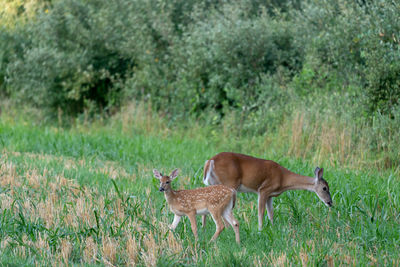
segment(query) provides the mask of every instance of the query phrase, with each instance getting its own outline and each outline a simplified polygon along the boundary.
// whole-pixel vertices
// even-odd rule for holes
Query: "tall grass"
[[[325,137],[316,132],[329,133],[322,125],[318,128],[309,125],[307,116],[297,115],[296,122],[289,124],[292,130],[285,132],[283,125],[279,137],[273,135],[262,138],[236,139],[219,135],[224,129],[204,127],[194,122],[191,126],[169,124],[142,106],[132,105],[109,121],[93,123],[78,123],[70,128],[60,127],[45,123],[39,124],[28,117],[9,116],[10,112],[2,112],[0,123],[0,240],[0,260],[1,264],[52,265],[82,264],[151,266],[158,265],[296,265],[398,265],[400,209],[398,173],[392,170],[378,171],[372,166],[368,168],[349,168],[330,160],[331,152],[346,155],[346,135],[335,134]],[[234,212],[239,221],[242,242],[240,246],[234,245],[233,229],[226,229],[216,243],[208,243],[215,229],[211,223],[199,232],[199,242],[195,242],[188,220],[184,219],[174,233],[167,229],[173,217],[166,204],[163,195],[157,191],[157,183],[152,177],[151,171],[155,166],[166,172],[178,166],[183,173],[172,185],[176,188],[193,188],[201,185],[203,161],[222,150],[232,150],[272,159],[293,171],[310,176],[317,160],[321,161],[333,195],[334,207],[328,210],[311,192],[287,192],[274,201],[276,221],[274,225],[267,224],[261,232],[257,231],[256,195],[252,194],[240,194]],[[311,139],[313,146],[306,148]]]

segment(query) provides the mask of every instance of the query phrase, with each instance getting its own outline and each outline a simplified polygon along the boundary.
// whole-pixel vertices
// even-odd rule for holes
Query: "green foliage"
[[[15,91],[16,96],[31,101],[39,106],[53,110],[60,108],[67,113],[77,114],[89,107],[106,108],[110,106],[117,106],[121,97],[120,80],[126,76],[133,66],[140,63],[143,57],[141,52],[145,46],[150,46],[144,33],[147,29],[147,24],[140,18],[138,9],[140,3],[131,4],[127,1],[117,1],[110,3],[103,1],[92,1],[87,3],[75,0],[56,2],[49,13],[44,12],[39,15],[36,22],[28,28],[28,37],[33,44],[25,48],[23,59],[12,63],[9,68],[10,85]],[[134,9],[138,16],[131,16]]]
[[[281,65],[290,70],[294,71],[298,69],[301,61],[301,49],[293,44],[293,30],[287,22],[271,19],[265,12],[254,19],[250,19],[249,15],[237,8],[230,7],[225,9],[223,14],[215,14],[205,21],[200,22],[191,29],[183,47],[178,53],[177,64],[183,70],[178,72],[178,85],[181,79],[195,92],[191,99],[193,111],[200,112],[204,106],[210,106],[216,108],[221,108],[221,104],[240,109],[245,109],[256,105],[256,101],[264,92],[259,90],[261,79],[265,74],[275,74]]]
[[[397,0],[392,2],[380,1],[378,6],[367,6],[367,9],[370,14],[369,18],[369,32],[366,26],[363,32],[368,33],[363,36],[365,40],[365,45],[362,52],[366,62],[365,74],[368,99],[368,103],[369,108],[372,112],[377,111],[394,116],[392,112],[399,104],[400,94],[400,21],[397,19],[400,15],[400,4]]]
[[[4,0],[0,0],[0,6],[3,6],[0,10],[0,97],[8,97],[9,95],[8,89],[6,85],[7,68],[9,64],[21,57],[23,53],[23,49],[30,41],[24,33],[25,29],[29,22],[30,24],[40,10],[45,10],[46,6],[50,4],[48,0],[31,0],[33,1],[17,0],[12,1]]]
[[[53,116],[60,113],[77,115],[87,111],[94,113],[104,111],[112,113],[126,102],[138,100],[150,101],[155,109],[172,120],[199,118],[214,125],[221,124],[237,134],[261,134],[279,129],[287,118],[294,118],[293,111],[307,106],[310,114],[317,110],[344,120],[346,124],[370,125],[381,116],[388,116],[388,120],[395,120],[400,93],[399,10],[398,2],[382,1],[356,2],[340,0],[276,1],[252,1],[246,0],[231,2],[209,0],[204,2],[179,0],[169,1],[121,0],[110,2],[102,0],[89,1],[70,0],[53,2],[52,7],[39,13],[31,22],[20,27],[1,32],[0,71],[0,90],[21,101],[27,101],[47,110]]]
[[[318,0],[314,1],[305,1],[301,10],[294,10],[291,14],[298,27],[297,28],[299,41],[304,45],[307,52],[308,59],[318,68],[328,66],[331,70],[340,72],[342,80],[348,79],[351,80],[351,76],[356,75],[355,66],[362,63],[359,50],[359,36],[362,24],[365,23],[362,9],[358,6],[356,2],[339,0],[330,1],[324,0]]]
[[[385,114],[392,114],[392,109],[400,104],[400,79],[399,75],[400,71],[400,44],[397,44],[398,47],[393,48],[388,46],[386,49],[374,50],[370,51],[370,53],[367,57],[367,63],[368,67],[366,72],[368,101],[369,107],[372,111],[379,111]],[[397,51],[393,53],[393,49]]]
[[[184,113],[200,114],[208,107],[223,113],[223,108],[230,108],[242,110],[260,108],[256,100],[269,92],[264,92],[259,88],[268,88],[261,83],[266,74],[273,75],[279,72],[293,73],[301,67],[302,57],[302,49],[294,42],[294,29],[284,19],[272,18],[265,11],[254,17],[249,6],[243,3],[235,5],[227,5],[210,10],[207,16],[203,10],[196,10],[193,14],[194,22],[185,28],[183,36],[175,41],[174,45],[169,49],[169,55],[145,68],[137,72],[128,83],[127,88],[135,96],[148,95],[156,104],[160,108],[173,114]]]
[[[198,114],[207,107],[220,109],[224,106],[239,108],[250,104],[256,93],[256,88],[262,75],[268,73],[273,74],[282,66],[294,72],[301,64],[301,49],[294,44],[292,27],[276,14],[274,19],[264,12],[255,11],[262,7],[261,3],[245,1],[238,4],[227,4],[210,1],[200,4],[193,2],[176,1],[165,3],[161,2],[133,1],[122,0],[111,3],[100,0],[85,3],[78,0],[72,0],[65,2],[55,2],[50,11],[39,14],[32,26],[27,26],[26,38],[31,42],[24,50],[23,58],[9,64],[8,68],[10,89],[16,98],[27,100],[52,111],[60,109],[66,113],[77,114],[90,107],[99,108],[118,106],[125,92],[136,98],[151,97],[159,107],[177,114],[182,111]],[[131,77],[126,84],[127,90],[122,90],[125,79]],[[175,103],[188,103],[180,108]],[[247,90],[252,90],[249,100]],[[265,5],[272,7],[272,2]]]
[[[15,48],[16,48],[13,44],[17,43],[14,40],[15,35],[11,34],[6,30],[4,29],[0,29],[0,96],[5,96],[6,94],[6,83],[5,85],[6,70],[7,66],[10,62],[11,58],[15,53]]]
[[[399,74],[400,43],[399,38],[400,24],[398,18],[400,14],[400,4],[395,1],[376,1],[360,3],[339,0],[333,1],[320,0],[306,2],[302,10],[293,12],[296,16],[299,29],[303,34],[302,41],[306,47],[308,61],[305,65],[311,66],[312,72],[324,70],[335,73],[337,82],[346,85],[355,85],[362,88],[360,92],[361,97],[371,116],[377,109],[386,114],[390,113],[393,107],[397,106],[400,95],[400,78]],[[361,96],[365,94],[366,98]]]

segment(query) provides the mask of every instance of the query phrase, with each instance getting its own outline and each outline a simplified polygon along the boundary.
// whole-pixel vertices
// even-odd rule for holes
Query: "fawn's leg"
[[[171,230],[175,230],[179,222],[180,222],[181,216],[175,214],[174,217],[174,219],[170,227]]]
[[[216,225],[216,231],[211,240],[211,241],[215,241],[216,239],[220,234],[224,228],[224,224],[222,219],[221,212],[217,212],[213,211],[214,212],[210,212],[214,221]]]
[[[196,214],[194,213],[191,213],[187,214],[187,215],[190,221],[192,230],[196,240],[198,239],[197,229]]]

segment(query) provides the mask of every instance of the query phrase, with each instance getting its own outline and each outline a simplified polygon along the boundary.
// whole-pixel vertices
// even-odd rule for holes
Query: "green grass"
[[[233,229],[225,229],[216,243],[209,243],[215,227],[210,218],[205,229],[199,229],[199,241],[195,242],[188,219],[184,219],[173,234],[166,228],[174,217],[166,205],[164,195],[157,190],[158,182],[153,178],[151,170],[157,168],[167,173],[177,167],[181,169],[181,174],[173,184],[174,188],[194,188],[202,185],[202,167],[206,159],[221,151],[232,151],[243,152],[274,160],[293,171],[310,176],[314,167],[309,161],[286,157],[278,152],[263,151],[248,140],[237,140],[232,142],[227,138],[206,138],[203,131],[186,135],[185,129],[177,129],[166,134],[162,131],[145,131],[142,124],[123,125],[123,121],[109,122],[81,127],[62,128],[45,124],[41,125],[33,123],[30,119],[12,119],[3,114],[0,121],[0,261],[1,265],[57,265],[61,263],[92,265],[115,265],[136,264],[140,266],[156,264],[160,266],[179,265],[241,266],[258,265],[346,265],[398,265],[400,261],[400,188],[399,177],[389,171],[380,173],[372,168],[361,171],[326,165],[324,178],[329,182],[335,207],[328,208],[312,193],[303,191],[287,192],[274,200],[275,221],[273,226],[268,221],[260,233],[257,229],[257,198],[255,194],[239,194],[234,213],[240,224],[241,246],[235,245]]]

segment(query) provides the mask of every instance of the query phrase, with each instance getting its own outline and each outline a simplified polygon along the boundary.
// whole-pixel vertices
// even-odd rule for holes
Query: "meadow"
[[[330,0],[242,0],[236,1],[156,0],[0,0],[0,33],[0,266],[58,266],[62,265],[105,266],[334,266],[351,265],[400,266],[400,148],[400,2],[380,0],[362,1]],[[174,233],[167,228],[173,217],[152,173],[154,167],[167,174],[177,167],[181,173],[173,183],[175,189],[202,187],[203,163],[221,151],[232,151],[272,160],[297,173],[311,176],[316,166],[324,167],[324,177],[329,183],[334,205],[328,209],[314,193],[298,191],[286,192],[274,200],[274,224],[267,223],[260,233],[257,228],[257,195],[239,193],[234,213],[240,224],[241,244],[236,245],[233,229],[225,229],[216,242],[209,243],[215,227],[210,219],[206,227],[199,230],[199,240],[195,242],[188,219],[183,219]]]
[[[325,167],[324,177],[329,183],[334,205],[328,209],[313,193],[302,191],[288,191],[274,200],[275,216],[274,225],[267,223],[260,233],[257,229],[257,203],[255,194],[239,194],[234,213],[240,224],[241,245],[236,245],[232,228],[225,229],[215,243],[209,241],[216,227],[209,217],[205,229],[201,228],[198,217],[199,241],[195,241],[187,218],[183,219],[174,233],[167,228],[173,218],[162,193],[158,192],[158,182],[152,175],[153,167],[167,173],[178,167],[182,172],[173,183],[174,188],[187,189],[202,186],[202,170],[205,160],[222,151],[235,151],[273,160],[295,172],[312,176],[316,158],[297,157],[276,148],[270,149],[271,143],[262,138],[255,139],[243,138],[238,140],[224,133],[223,128],[208,129],[194,123],[189,127],[175,126],[156,114],[139,105],[126,109],[111,118],[92,122],[81,121],[67,127],[41,120],[38,110],[17,111],[9,106],[3,109],[0,120],[0,265],[21,266],[75,265],[94,266],[136,265],[141,266],[265,266],[312,265],[327,266],[350,265],[400,265],[400,233],[400,186],[398,169],[377,170],[373,167],[360,169],[333,163],[328,160],[320,162],[320,167]]]

